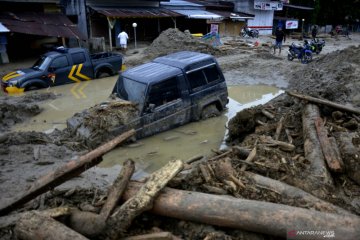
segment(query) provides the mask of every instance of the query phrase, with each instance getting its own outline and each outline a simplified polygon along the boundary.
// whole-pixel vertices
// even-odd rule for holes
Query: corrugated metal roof
[[[131,8],[108,8],[90,7],[93,9],[97,12],[104,15],[108,17],[121,18],[159,18],[174,17],[178,17],[182,15],[173,11],[163,8],[135,8],[137,7]]]
[[[188,1],[180,0],[171,0],[168,2],[160,2],[161,6],[175,6],[173,7],[182,6],[191,6],[200,7],[203,5],[194,3]]]
[[[225,17],[223,18],[238,19],[252,19],[256,16],[252,14],[243,13],[239,12],[223,11],[214,10],[210,10],[208,11],[218,15]]]
[[[198,19],[216,19],[220,20],[224,18],[221,16],[208,11],[202,10],[172,10],[183,15],[187,17],[187,18]]]
[[[3,32],[9,32],[9,29],[7,28],[0,22],[0,33]]]
[[[12,32],[22,33],[34,35],[48,36],[83,39],[86,39],[77,29],[76,25],[71,22],[65,15],[57,13],[53,14],[49,14],[36,12],[24,12],[20,13],[4,12],[0,12],[0,21]]]
[[[314,10],[314,8],[310,7],[302,6],[298,5],[288,4],[284,3],[283,6],[286,7],[298,9],[305,10]]]

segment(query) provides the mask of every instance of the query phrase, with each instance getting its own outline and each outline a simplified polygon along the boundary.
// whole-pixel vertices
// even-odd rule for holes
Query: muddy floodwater
[[[218,149],[225,146],[224,139],[226,135],[226,125],[229,119],[233,117],[237,112],[245,108],[265,103],[280,94],[282,91],[274,87],[263,85],[252,85],[240,86],[228,86],[230,100],[227,106],[228,108],[221,116],[203,121],[195,122],[144,139],[140,139],[136,142],[132,144],[118,148],[105,155],[103,161],[98,168],[109,168],[120,164],[124,161],[129,158],[133,159],[137,164],[137,176],[141,176],[147,173],[151,173],[172,159],[179,159],[186,160],[194,156],[210,154],[211,149]],[[105,101],[110,94],[117,78],[117,76],[81,83],[76,85],[72,84],[41,90],[42,91],[51,91],[58,95],[56,99],[42,103],[43,112],[33,118],[29,121],[15,126],[14,131],[37,131],[50,132],[56,128],[61,129],[65,127],[66,119],[70,117],[75,113],[101,102]]]

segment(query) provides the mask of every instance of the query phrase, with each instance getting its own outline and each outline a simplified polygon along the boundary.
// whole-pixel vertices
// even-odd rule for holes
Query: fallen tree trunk
[[[326,100],[313,97],[307,95],[299,94],[294,92],[288,91],[286,91],[287,94],[301,99],[306,100],[310,102],[321,104],[334,108],[344,111],[360,114],[360,110],[352,107],[346,106],[336,103]]]
[[[258,186],[262,186],[279,194],[283,197],[289,199],[293,199],[302,204],[308,207],[313,208],[319,211],[321,211],[346,215],[351,213],[342,208],[341,208],[321,199],[318,198],[306,192],[301,189],[287,184],[280,181],[276,180],[253,173],[249,172],[242,173],[250,180]]]
[[[326,161],[327,165],[331,171],[336,172],[343,172],[344,168],[344,165],[342,160],[338,154],[336,152],[335,146],[333,146],[335,142],[334,142],[328,138],[327,130],[324,126],[323,119],[319,118],[315,120],[315,124],[317,133],[322,151]]]
[[[306,181],[297,181],[297,186],[307,191],[320,198],[325,198],[329,191],[333,186],[333,181],[325,163],[324,156],[320,144],[315,127],[315,120],[320,118],[320,114],[319,110],[317,106],[312,104],[307,104],[304,108],[302,118],[303,126],[304,148],[305,158],[311,163],[305,171],[307,172]],[[303,186],[299,186],[300,183]]]
[[[173,177],[177,175],[182,169],[184,164],[180,159],[175,161],[171,161],[166,165],[157,171],[150,175],[148,180],[136,193],[121,206],[117,209],[107,222],[105,230],[100,238],[113,240],[117,239],[124,234],[124,233],[131,224],[134,218],[139,215],[143,212],[149,210],[153,207],[153,202],[156,197],[159,193]]]
[[[353,215],[342,215],[327,213],[279,204],[269,203],[269,202],[239,199],[227,196],[223,196],[165,188],[155,200],[151,212],[164,216],[175,218],[183,220],[192,221],[219,226],[228,227],[262,233],[285,238],[287,235],[287,229],[303,229],[320,230],[329,229],[334,231],[337,236],[341,236],[342,239],[360,239],[360,217]],[[129,199],[136,194],[142,184],[131,182],[124,194],[124,199]]]
[[[119,175],[110,188],[109,193],[107,197],[107,199],[101,210],[100,214],[103,218],[104,220],[108,219],[109,216],[116,206],[121,196],[125,190],[127,185],[128,184],[131,177],[135,170],[135,165],[133,161],[131,160],[127,160],[123,165],[123,167]]]
[[[59,222],[50,217],[42,215],[36,212],[28,212],[23,215],[17,223],[14,230],[17,239],[28,240],[69,240],[67,239],[76,240],[86,240],[87,238],[78,233]]]
[[[35,181],[26,192],[18,196],[11,200],[9,204],[4,207],[0,208],[0,216],[8,213],[41,194],[65,182],[73,177],[78,175],[92,167],[102,161],[101,156],[108,152],[114,148],[119,144],[135,134],[136,132],[135,130],[131,130],[124,133],[110,141],[106,143],[86,154],[78,158],[77,160],[71,161]]]
[[[357,149],[354,145],[352,141],[352,137],[349,133],[343,132],[339,132],[337,136],[337,141],[338,139],[341,154],[343,157],[345,165],[346,173],[350,178],[358,184],[360,185],[360,154]]]
[[[126,160],[118,176],[115,180],[112,186],[110,187],[106,202],[103,206],[99,215],[95,213],[83,211],[75,210],[71,214],[69,222],[69,226],[76,231],[90,238],[96,237],[98,235],[103,231],[105,227],[105,223],[116,206],[121,196],[125,190],[128,183],[135,169],[135,163],[131,160]]]

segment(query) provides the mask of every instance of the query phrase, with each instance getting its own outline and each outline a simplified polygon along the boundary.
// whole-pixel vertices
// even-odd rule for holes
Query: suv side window
[[[69,66],[69,64],[66,56],[61,56],[56,58],[55,58],[51,64],[51,67],[56,68],[61,68]]]
[[[180,98],[180,93],[178,88],[177,79],[178,78],[174,77],[153,85],[150,90],[149,94],[148,103],[153,104],[155,104],[155,107],[159,106],[177,99]]]
[[[196,88],[207,84],[206,80],[205,75],[204,75],[202,70],[197,70],[189,73],[187,73],[187,76],[191,89],[195,89]]]
[[[74,65],[84,63],[85,61],[85,56],[83,52],[78,52],[80,53],[75,53],[71,54],[73,61],[73,63]]]
[[[221,77],[216,65],[213,65],[203,69],[208,83],[220,80]]]

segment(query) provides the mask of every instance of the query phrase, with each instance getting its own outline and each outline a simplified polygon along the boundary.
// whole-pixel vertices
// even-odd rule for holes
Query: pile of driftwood
[[[252,128],[257,137],[250,135],[251,141],[245,138],[244,142],[251,142],[252,146],[235,145],[225,151],[216,151],[216,155],[208,159],[201,157],[195,157],[184,162],[179,160],[171,161],[161,169],[149,176],[144,183],[129,181],[134,171],[134,163],[130,160],[126,160],[118,177],[110,188],[100,210],[95,213],[68,207],[60,207],[43,211],[29,211],[21,213],[11,214],[12,211],[17,210],[25,203],[55,187],[95,165],[101,161],[101,156],[136,133],[132,130],[127,132],[94,150],[35,181],[25,193],[15,198],[6,206],[0,207],[0,227],[14,225],[15,236],[19,239],[115,239],[123,237],[135,218],[145,211],[171,218],[202,223],[217,226],[245,230],[285,238],[289,230],[333,231],[336,238],[347,239],[360,239],[360,218],[349,208],[343,208],[329,200],[329,196],[334,196],[339,187],[334,179],[335,174],[344,174],[357,184],[360,184],[359,171],[358,152],[348,128],[354,128],[355,123],[341,121],[342,111],[332,111],[332,116],[340,124],[335,124],[322,118],[317,104],[325,105],[349,113],[358,121],[359,110],[322,100],[294,93],[288,94],[307,101],[302,110],[301,116],[302,141],[298,141],[296,132],[286,122],[287,116],[279,116],[277,111],[263,108],[258,113],[270,120],[268,124],[263,118],[253,119],[256,124],[248,124],[248,128]],[[163,231],[155,233],[130,237],[125,239],[179,239],[170,232]],[[300,143],[302,150],[298,151]],[[125,201],[122,205],[120,199]]]

